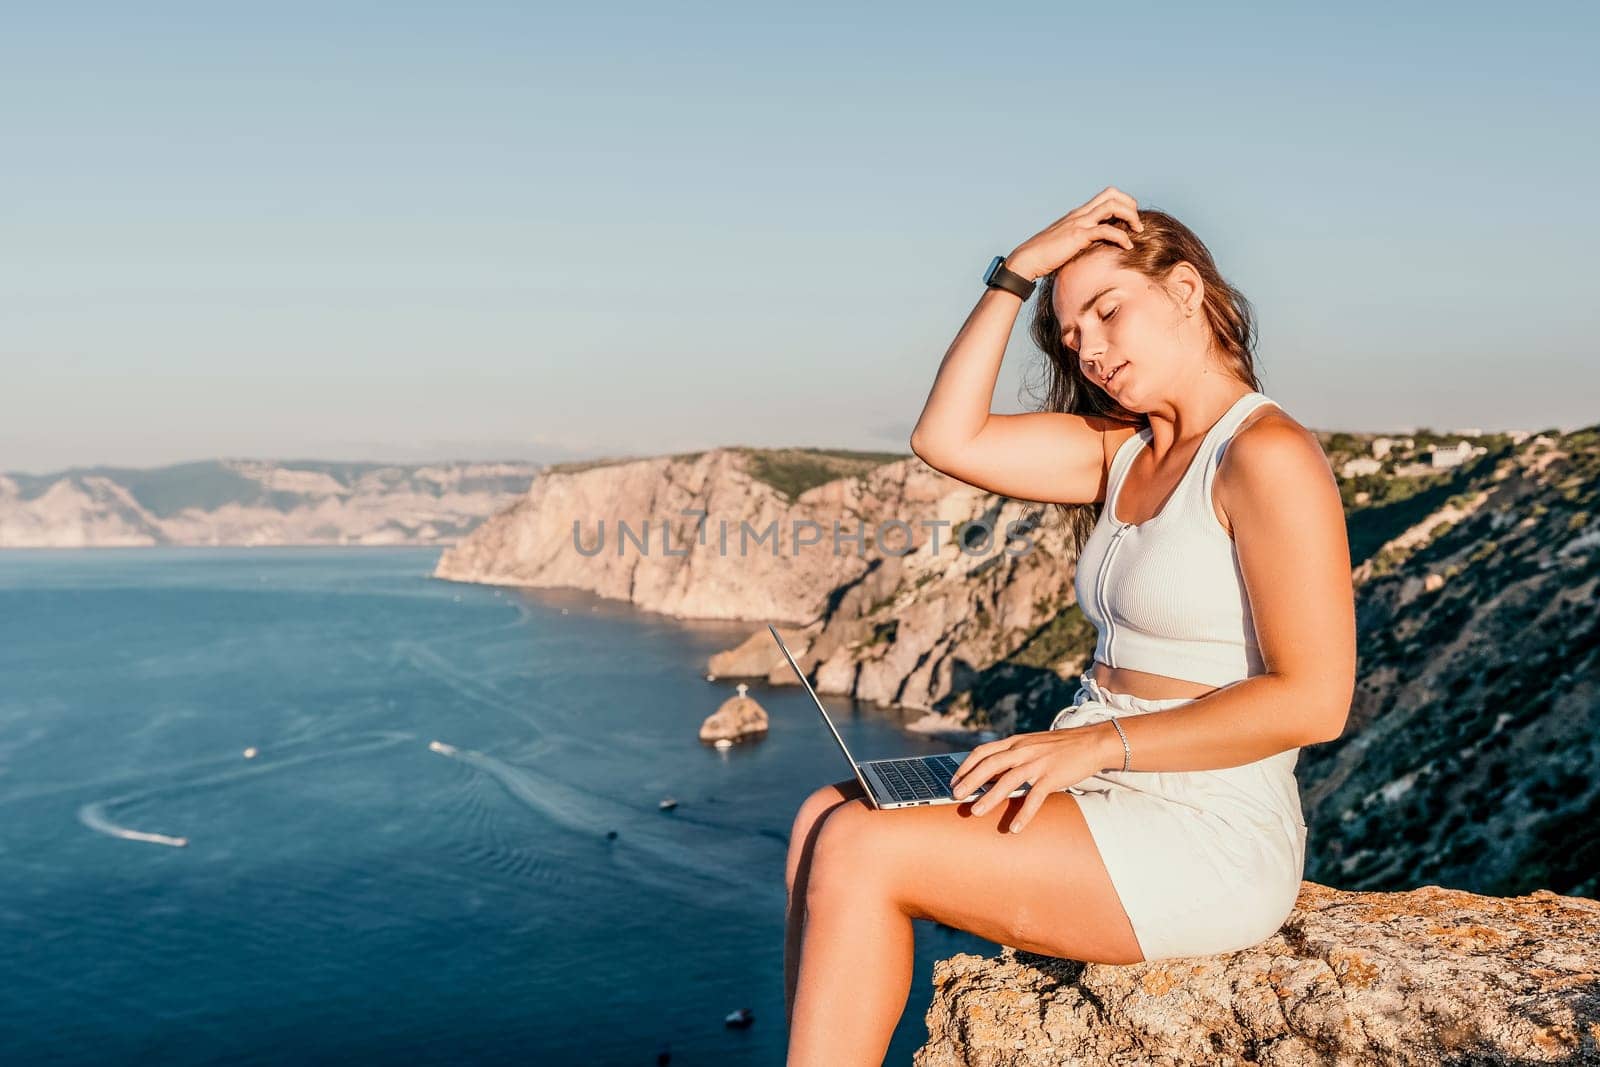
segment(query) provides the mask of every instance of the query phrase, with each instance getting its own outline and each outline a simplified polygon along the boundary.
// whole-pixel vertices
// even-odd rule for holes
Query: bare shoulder
[[[1142,430],[1140,424],[1106,418],[1102,424],[1102,439],[1104,447],[1104,467],[1109,472],[1112,459],[1126,442],[1130,438]]]
[[[1213,486],[1215,507],[1222,525],[1232,534],[1234,520],[1254,507],[1270,506],[1328,511],[1330,500],[1341,523],[1344,516],[1332,467],[1315,433],[1274,405],[1265,405],[1248,417],[1230,439],[1219,461]]]

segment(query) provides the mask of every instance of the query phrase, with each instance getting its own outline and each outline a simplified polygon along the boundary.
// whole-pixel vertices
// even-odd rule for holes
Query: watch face
[[[991,282],[996,272],[1004,262],[1004,256],[996,256],[991,263],[985,272],[983,280],[986,285]]]

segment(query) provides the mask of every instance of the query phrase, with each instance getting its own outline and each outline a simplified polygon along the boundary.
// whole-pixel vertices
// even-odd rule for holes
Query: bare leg
[[[799,969],[790,1018],[789,1065],[881,1064],[909,994],[913,962],[912,920],[933,919],[1001,944],[1041,954],[1101,963],[1130,964],[1143,958],[1133,930],[1105,870],[1075,796],[1062,792],[1050,794],[1022,834],[1005,832],[1024,800],[1011,797],[1001,809],[973,817],[967,804],[878,811],[857,799],[828,809],[811,845],[803,892],[804,910]]]
[[[791,831],[787,870],[788,897],[786,906],[784,959],[785,963],[785,997],[786,1025],[792,1025],[793,1011],[806,913],[805,900],[812,852],[823,821],[831,811],[848,801],[863,796],[859,784],[853,778],[815,790],[801,806]]]
[[[802,949],[803,961],[792,1012],[787,1064],[841,1067],[852,1064],[881,1065],[908,998],[913,975],[914,939],[912,918],[901,910],[884,887],[865,877],[848,886],[840,879],[824,885],[813,879],[808,887]]]

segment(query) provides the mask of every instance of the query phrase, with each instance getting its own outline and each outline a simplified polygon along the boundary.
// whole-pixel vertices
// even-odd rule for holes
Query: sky
[[[1600,421],[1596,296],[1599,16],[1592,5],[1194,5],[700,4],[32,4],[10,12],[0,43],[0,470],[42,472],[87,465],[147,466],[219,457],[409,460],[649,455],[732,445],[904,450],[945,351],[982,292],[983,268],[1108,185],[1183,219],[1257,311],[1262,390],[1314,430],[1570,429]],[[1022,312],[991,410],[1029,411],[1042,378]]]

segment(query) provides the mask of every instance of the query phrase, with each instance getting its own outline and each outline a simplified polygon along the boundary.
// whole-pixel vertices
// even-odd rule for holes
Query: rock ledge
[[[1295,910],[1277,935],[1238,953],[1108,966],[1040,956],[1006,947],[997,959],[965,954],[935,963],[934,998],[926,1019],[931,1039],[914,1056],[916,1067],[1094,1064],[1255,1064],[1287,1067],[1311,1064],[1600,1064],[1600,902],[1541,891],[1515,898],[1491,897],[1433,886],[1397,893],[1347,892],[1305,881]]]

